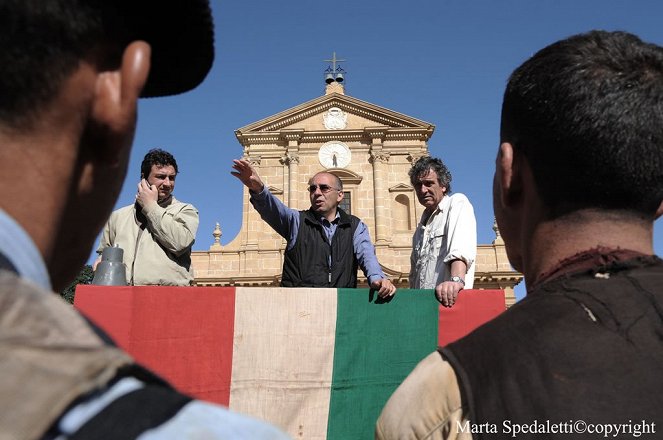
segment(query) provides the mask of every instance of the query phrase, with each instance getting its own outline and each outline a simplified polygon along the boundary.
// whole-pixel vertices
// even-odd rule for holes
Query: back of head
[[[0,166],[0,182],[5,190],[0,199],[0,208],[17,222],[29,235],[41,254],[56,290],[69,282],[89,254],[90,248],[117,198],[125,175],[136,124],[137,98],[178,94],[194,88],[203,81],[211,67],[214,56],[213,20],[208,0],[0,0],[0,140],[4,154]],[[15,196],[20,190],[22,197]]]
[[[637,36],[623,32],[592,31],[557,42],[541,50],[512,73],[506,88],[502,112],[501,140],[512,144],[517,152],[521,152],[530,164],[539,193],[548,210],[547,217],[554,218],[582,209],[612,210],[652,219],[663,198],[663,48],[642,42]]]
[[[54,97],[63,79],[77,68],[79,61],[90,53],[93,47],[105,40],[104,32],[114,30],[116,35],[109,35],[108,40],[112,40],[122,32],[120,26],[115,25],[105,28],[99,12],[101,5],[100,1],[50,0],[0,0],[0,97],[0,121],[8,125],[21,127],[25,126],[40,107]],[[113,62],[118,63],[120,53],[116,53]]]
[[[0,109],[0,124],[17,128],[26,128],[42,106],[54,98],[65,78],[75,70],[83,59],[97,63],[103,68],[115,68],[120,62],[123,50],[130,41],[146,40],[152,47],[150,76],[142,93],[144,97],[172,95],[192,89],[202,81],[211,67],[214,55],[212,18],[208,0],[181,0],[164,2],[149,0],[0,0]]]

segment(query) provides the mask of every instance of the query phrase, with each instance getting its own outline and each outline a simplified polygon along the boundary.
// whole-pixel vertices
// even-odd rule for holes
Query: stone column
[[[258,235],[257,233],[260,229],[259,222],[263,222],[258,213],[252,207],[249,201],[250,196],[248,188],[244,185],[244,202],[243,206],[245,219],[243,230],[245,235],[242,241],[244,250],[253,250],[258,248]],[[262,159],[260,155],[252,156],[248,155],[246,158],[252,166],[258,170],[260,174],[260,167]]]
[[[298,209],[298,183],[299,175],[298,171],[299,159],[299,155],[291,153],[287,153],[284,159],[286,164],[288,164],[289,179],[288,198],[288,206],[294,209]]]
[[[389,200],[387,192],[388,165],[389,157],[389,152],[383,151],[383,139],[385,135],[385,129],[366,129],[372,140],[370,151],[370,160],[373,166],[374,205],[375,221],[375,239],[376,245],[385,244],[389,242],[389,215],[388,210]]]
[[[281,133],[287,144],[286,153],[281,160],[283,164],[288,166],[288,178],[287,201],[289,208],[298,209],[299,190],[298,186],[299,178],[299,173],[298,169],[299,163],[299,143],[302,136],[303,130],[289,131],[291,130],[285,130]]]

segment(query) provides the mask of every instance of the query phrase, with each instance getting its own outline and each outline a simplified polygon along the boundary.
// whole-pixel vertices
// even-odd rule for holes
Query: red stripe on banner
[[[235,289],[231,287],[224,288],[147,286],[141,287],[116,287],[80,285],[76,290],[75,307],[112,336],[121,347],[130,353],[135,359],[177,386],[179,390],[201,399],[227,405],[229,401],[232,360],[235,306]]]
[[[114,340],[117,345],[126,351],[129,351],[132,322],[133,298],[133,287],[115,287],[109,288],[105,286],[77,285],[75,295],[74,306],[88,318],[101,328]],[[109,289],[112,289],[112,294],[109,294]]]
[[[456,303],[450,308],[439,305],[438,341],[438,345],[443,346],[455,341],[465,336],[478,327],[505,311],[506,307],[505,299],[503,290],[462,290],[458,296]]]

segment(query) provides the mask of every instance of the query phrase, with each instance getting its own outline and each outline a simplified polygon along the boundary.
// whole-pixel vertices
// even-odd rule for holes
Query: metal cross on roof
[[[347,60],[343,59],[338,59],[336,58],[336,54],[334,51],[333,54],[332,59],[323,60],[326,62],[331,62],[332,64],[332,72],[336,72],[337,70],[337,62],[343,62]],[[340,65],[339,68],[340,70]]]

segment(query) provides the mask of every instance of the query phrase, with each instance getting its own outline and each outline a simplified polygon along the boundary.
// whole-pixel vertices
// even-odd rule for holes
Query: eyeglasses
[[[318,187],[322,193],[327,193],[333,190],[339,191],[339,189],[330,186],[325,184],[315,185],[311,184],[313,185],[309,185],[308,189],[310,193],[314,193],[315,192]]]

